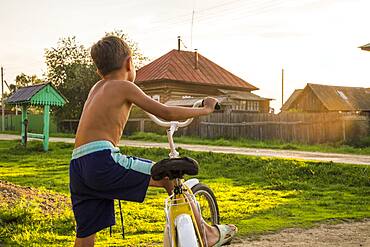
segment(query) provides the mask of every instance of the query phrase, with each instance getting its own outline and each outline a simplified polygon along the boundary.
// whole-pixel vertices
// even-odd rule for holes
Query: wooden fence
[[[240,111],[232,111],[230,112],[216,112],[208,116],[204,116],[194,120],[190,126],[179,130],[180,135],[198,136],[204,138],[243,138],[259,140],[280,140],[289,142],[310,143],[323,143],[343,141],[352,141],[369,134],[369,120],[366,116],[350,115],[339,113],[294,113],[266,114],[247,113]],[[125,129],[126,135],[136,131],[140,131],[162,133],[166,132],[157,126],[148,119],[144,118],[140,118],[130,120]]]
[[[18,131],[20,134],[22,122],[21,119],[21,115],[9,114],[5,115],[4,122],[4,124],[5,130],[10,131]],[[29,125],[28,127],[30,132],[36,132],[34,133],[42,132],[43,130],[43,115],[35,114],[28,114]],[[55,118],[51,116],[50,120],[50,124],[49,129],[50,133],[54,133],[57,132],[57,123]],[[0,130],[1,128],[1,122],[0,120]]]

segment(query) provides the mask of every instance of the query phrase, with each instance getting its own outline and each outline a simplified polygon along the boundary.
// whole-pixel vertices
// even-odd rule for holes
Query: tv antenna
[[[194,22],[195,12],[196,0],[194,0],[193,3],[192,19],[191,20],[191,33],[190,37],[191,35],[190,40],[191,38],[190,45],[191,49],[193,49],[193,32]]]

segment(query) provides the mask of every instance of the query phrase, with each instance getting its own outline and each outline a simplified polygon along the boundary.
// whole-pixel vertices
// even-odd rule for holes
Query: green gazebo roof
[[[20,88],[9,97],[6,102],[8,104],[16,104],[20,105],[25,104],[36,105],[41,106],[39,105],[62,106],[69,101],[50,83],[46,83],[44,84],[38,84],[30,86]]]

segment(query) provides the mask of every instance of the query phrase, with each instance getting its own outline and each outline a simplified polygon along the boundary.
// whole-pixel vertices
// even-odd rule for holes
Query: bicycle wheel
[[[212,190],[207,186],[201,183],[198,184],[192,187],[192,191],[200,207],[202,217],[206,223],[211,224],[209,225],[219,224],[219,217],[220,219],[218,205],[214,194]]]

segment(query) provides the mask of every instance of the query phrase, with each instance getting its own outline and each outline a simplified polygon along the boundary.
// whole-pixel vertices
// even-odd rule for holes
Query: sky
[[[370,0],[364,0],[138,0],[134,1],[118,0],[15,0],[9,1],[1,0],[0,17],[0,65],[4,67],[4,78],[9,83],[14,82],[16,75],[23,73],[42,77],[46,70],[44,55],[44,49],[57,46],[58,39],[75,35],[78,42],[89,47],[107,32],[117,29],[124,30],[139,46],[143,54],[153,60],[173,49],[177,49],[177,36],[181,36],[186,50],[198,49],[201,54],[260,89],[254,92],[261,96],[275,99],[271,104],[277,111],[281,106],[281,71],[284,67],[285,87],[284,91],[285,101],[296,88],[302,88],[308,83],[349,86],[370,87],[370,52],[361,51],[358,47],[370,43],[369,21]]]

